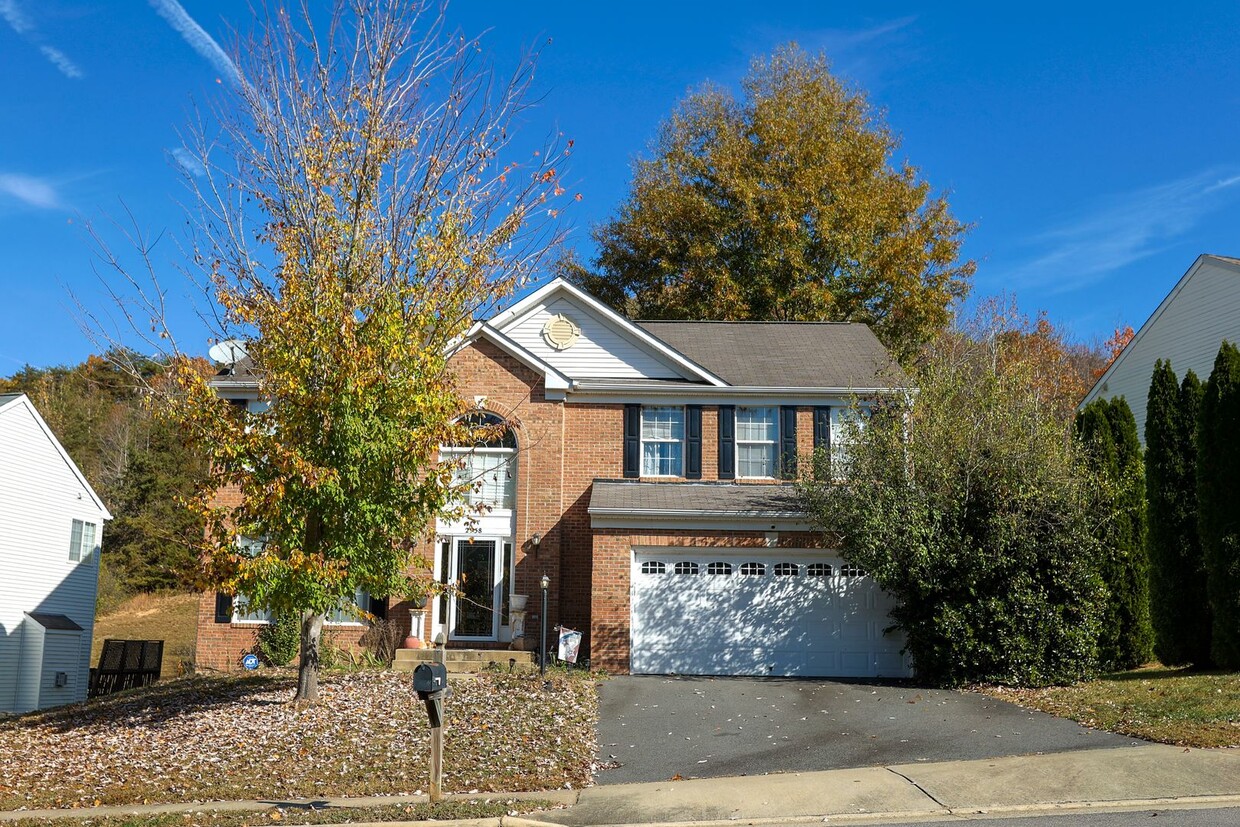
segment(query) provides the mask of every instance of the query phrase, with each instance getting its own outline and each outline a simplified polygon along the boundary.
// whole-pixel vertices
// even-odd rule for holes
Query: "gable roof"
[[[1139,341],[1143,339],[1205,262],[1220,265],[1225,269],[1234,272],[1240,277],[1240,258],[1211,254],[1200,254],[1163,300],[1159,304],[1130,340],[1084,396],[1078,406],[1078,410],[1100,397],[1115,373],[1122,368],[1129,354],[1136,352]],[[1139,424],[1140,438],[1144,441],[1143,426],[1144,422],[1143,415]]]
[[[549,303],[559,296],[567,296],[598,316],[608,325],[649,351],[688,374],[692,378],[713,386],[722,387],[730,384],[711,371],[617,312],[607,305],[561,277],[557,277],[510,307],[487,320],[488,324],[501,332],[541,306]]]
[[[55,450],[100,511],[102,519],[109,520],[113,517],[101,499],[90,485],[80,470],[43,419],[28,396],[23,393],[0,394],[0,413],[19,406],[26,408]]]
[[[640,326],[734,385],[755,387],[856,389],[885,388],[907,384],[907,378],[868,326],[857,323],[827,322],[722,322],[700,321],[640,321]]]

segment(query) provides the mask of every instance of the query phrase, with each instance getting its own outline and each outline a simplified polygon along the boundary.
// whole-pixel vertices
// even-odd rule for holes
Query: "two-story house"
[[[439,522],[423,550],[439,580],[457,584],[459,592],[430,602],[423,638],[444,634],[449,647],[504,648],[511,638],[510,597],[530,595],[528,621],[537,628],[541,577],[548,576],[548,622],[582,630],[592,666],[615,672],[743,675],[898,676],[909,674],[900,636],[885,634],[891,602],[862,571],[843,562],[811,528],[789,481],[817,449],[835,450],[854,401],[892,392],[904,378],[868,326],[846,323],[631,322],[566,281],[555,280],[490,319],[476,323],[451,355],[461,394],[482,421],[508,424],[507,436],[482,446],[443,446],[445,454],[460,452],[486,513],[469,523]],[[256,618],[240,616],[212,594],[202,596],[198,660],[205,666],[231,669],[252,643]],[[239,371],[221,376],[215,385],[224,396],[260,405],[254,379]],[[394,605],[390,618],[409,616]]]

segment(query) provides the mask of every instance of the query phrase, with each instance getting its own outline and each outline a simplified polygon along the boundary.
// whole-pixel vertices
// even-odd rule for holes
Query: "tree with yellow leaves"
[[[415,541],[441,513],[461,508],[462,490],[437,454],[441,444],[473,444],[448,363],[449,348],[477,316],[521,287],[556,236],[553,201],[563,193],[556,168],[568,151],[545,145],[520,164],[503,158],[514,151],[512,120],[525,106],[534,66],[527,60],[506,80],[482,60],[478,42],[446,31],[442,8],[429,0],[340,0],[327,27],[317,29],[306,8],[297,16],[279,8],[239,52],[239,82],[213,114],[220,136],[209,140],[201,127],[186,147],[195,157],[190,270],[211,298],[219,337],[242,339],[265,406],[241,412],[219,397],[168,330],[161,285],[141,277],[102,247],[130,321],[169,356],[173,392],[152,394],[154,406],[210,455],[212,472],[195,503],[208,525],[201,556],[207,584],[245,597],[248,607],[301,617],[300,669],[296,700],[317,700],[320,635],[327,613],[351,605],[358,588],[377,595],[407,593]],[[240,503],[223,507],[213,492],[230,487],[240,490]],[[152,272],[148,246],[139,243],[147,272]]]

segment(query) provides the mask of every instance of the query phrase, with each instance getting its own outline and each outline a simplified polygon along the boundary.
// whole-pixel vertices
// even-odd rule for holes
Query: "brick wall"
[[[591,637],[595,648],[591,666],[615,673],[628,673],[630,658],[630,599],[632,547],[639,546],[709,548],[766,547],[766,537],[763,531],[724,531],[708,532],[670,529],[635,531],[628,529],[599,529],[594,532],[593,611],[591,621]],[[788,548],[816,548],[822,545],[819,535],[807,532],[780,532],[778,546]]]
[[[452,357],[460,395],[469,403],[480,398],[483,408],[503,416],[514,425],[518,446],[516,480],[515,593],[528,595],[527,632],[537,634],[540,621],[540,577],[549,575],[548,629],[560,624],[585,632],[582,655],[614,671],[628,671],[628,602],[630,546],[634,543],[677,543],[692,545],[763,543],[762,532],[720,532],[708,535],[679,532],[653,532],[636,537],[620,531],[592,532],[588,510],[593,480],[622,478],[623,404],[584,404],[546,400],[542,376],[483,339]],[[199,606],[198,663],[211,668],[236,668],[242,655],[254,646],[255,626],[214,623],[214,594],[204,594]],[[718,407],[703,406],[702,481],[718,481]],[[798,450],[805,464],[812,453],[813,430],[812,409],[798,410]],[[408,604],[396,603],[389,608],[389,619],[406,627],[409,623]],[[418,550],[430,562],[436,553],[432,526]],[[224,505],[238,492],[221,491],[216,500]],[[535,533],[543,538],[536,548],[530,540]],[[424,640],[429,634],[429,628],[420,631]]]

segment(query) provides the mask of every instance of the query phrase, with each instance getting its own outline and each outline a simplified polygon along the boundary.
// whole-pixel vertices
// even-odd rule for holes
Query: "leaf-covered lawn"
[[[428,787],[429,731],[424,706],[412,695],[410,675],[382,672],[323,675],[321,703],[308,707],[292,705],[292,676],[191,677],[90,702],[0,722],[0,809],[241,799],[418,793]],[[483,674],[477,678],[453,678],[445,731],[444,790],[450,792],[533,791],[588,784],[595,750],[596,681],[583,676],[549,676],[547,686],[535,676]]]
[[[983,690],[996,697],[1027,707],[1074,720],[1091,727],[1160,742],[1191,747],[1240,747],[1240,673],[1199,672],[1153,667],[1108,675],[1100,679],[1076,686],[1033,689],[988,688]]]
[[[245,811],[214,811],[207,807],[190,809],[183,813],[176,813],[78,818],[69,816],[52,819],[26,818],[7,823],[15,827],[248,827],[255,824],[276,825],[311,825],[491,818],[528,813],[554,806],[551,802],[528,799],[485,799],[461,801],[448,800],[435,804],[421,803],[359,808],[273,807],[265,810]]]

